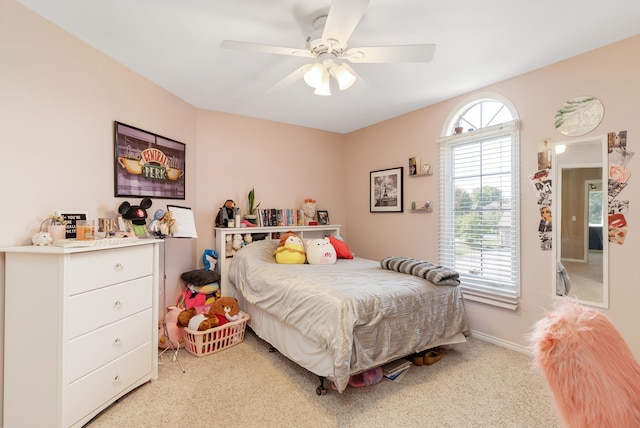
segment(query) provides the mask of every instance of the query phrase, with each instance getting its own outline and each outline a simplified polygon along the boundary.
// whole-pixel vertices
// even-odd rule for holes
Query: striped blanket
[[[459,275],[456,271],[424,261],[403,257],[385,257],[380,263],[382,268],[408,274],[411,274],[428,280],[437,285],[460,285]]]

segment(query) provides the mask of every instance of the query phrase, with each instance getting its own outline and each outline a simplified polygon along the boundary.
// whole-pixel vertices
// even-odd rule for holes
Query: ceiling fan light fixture
[[[331,95],[330,88],[330,77],[329,72],[325,71],[322,77],[321,84],[315,89],[314,94],[324,96],[329,96]]]
[[[331,73],[338,82],[340,90],[345,90],[351,87],[355,82],[356,78],[343,64],[339,64],[331,68]]]
[[[313,88],[317,88],[321,85],[323,81],[323,77],[326,72],[326,70],[322,63],[315,63],[304,75],[304,80],[307,85]]]

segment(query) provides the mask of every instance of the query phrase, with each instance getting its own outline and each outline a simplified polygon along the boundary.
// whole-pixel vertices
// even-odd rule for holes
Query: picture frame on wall
[[[410,176],[414,176],[419,174],[418,167],[419,169],[420,162],[420,158],[418,157],[410,157],[408,163],[409,167],[408,170],[408,175]]]
[[[328,211],[324,210],[318,210],[317,212],[318,220],[318,224],[321,225],[329,225],[330,223]]]
[[[398,167],[389,169],[370,171],[370,213],[397,212],[403,212],[403,167]]]
[[[169,199],[185,199],[185,181],[186,145],[177,141],[116,121],[114,125],[114,197],[151,197]]]

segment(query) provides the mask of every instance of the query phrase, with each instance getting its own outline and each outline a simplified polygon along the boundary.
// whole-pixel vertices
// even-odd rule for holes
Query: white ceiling
[[[359,81],[350,90],[342,92],[333,87],[331,97],[316,96],[302,80],[272,92],[267,91],[286,76],[310,60],[302,58],[219,48],[221,40],[228,39],[304,49],[306,37],[314,17],[329,8],[331,0],[17,0],[22,4],[99,50],[196,107],[343,133],[349,132],[394,117],[640,33],[640,0],[372,0],[349,41],[349,47],[431,43],[438,45],[431,63],[381,64],[353,64],[353,68],[366,83],[364,88]]]

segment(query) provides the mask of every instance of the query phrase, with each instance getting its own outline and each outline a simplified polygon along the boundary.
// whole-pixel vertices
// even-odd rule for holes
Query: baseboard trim
[[[511,342],[473,330],[471,330],[471,335],[475,338],[506,348],[523,354],[531,356],[533,355],[532,350],[524,346]]]

